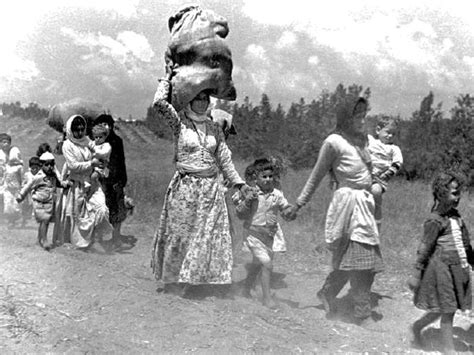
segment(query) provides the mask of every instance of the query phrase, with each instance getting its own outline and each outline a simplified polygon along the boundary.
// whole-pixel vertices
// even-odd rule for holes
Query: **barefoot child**
[[[368,150],[370,154],[372,162],[372,176],[373,182],[371,187],[371,191],[374,197],[375,205],[375,210],[374,214],[379,230],[381,226],[382,212],[382,195],[387,189],[387,183],[400,169],[403,163],[403,157],[400,149],[397,145],[393,144],[393,140],[394,134],[397,128],[397,121],[393,118],[389,116],[378,116],[375,128],[375,137],[368,135]]]
[[[449,353],[454,353],[453,335],[453,321],[456,310],[470,310],[472,301],[470,274],[471,269],[470,265],[474,265],[474,255],[467,229],[456,207],[460,200],[463,181],[456,173],[446,172],[438,175],[433,182],[432,189],[434,200],[431,215],[424,224],[424,233],[418,249],[414,273],[407,283],[414,292],[414,303],[416,307],[428,311],[412,325],[415,345],[422,345],[422,329],[440,318],[441,337],[443,342],[444,352]]]
[[[235,196],[236,211],[239,218],[244,220],[244,228],[247,235],[245,243],[250,250],[253,256],[253,261],[248,267],[248,272],[246,280],[244,282],[244,295],[249,296],[258,275],[261,271],[261,281],[264,305],[270,307],[275,305],[270,294],[270,282],[273,265],[273,259],[274,253],[272,249],[275,235],[278,229],[277,217],[279,213],[290,206],[282,192],[274,187],[276,178],[275,173],[275,167],[270,160],[264,158],[258,159],[246,170],[246,179],[250,174],[255,174],[256,186],[252,194],[247,194],[246,199],[241,196]]]
[[[34,177],[41,169],[42,165],[40,160],[38,156],[34,156],[29,159],[29,169],[24,175],[22,188],[28,184],[32,181]],[[25,201],[22,204],[21,208],[22,212],[22,227],[26,226],[27,221],[31,218],[33,210],[33,203],[31,195],[31,192],[27,194]]]
[[[16,200],[19,202],[23,201],[27,195],[31,190],[33,202],[33,207],[35,218],[39,224],[38,233],[38,244],[46,250],[50,250],[50,246],[46,244],[48,228],[50,222],[54,221],[54,215],[56,199],[56,188],[69,186],[68,182],[61,183],[61,182],[55,172],[55,162],[53,154],[46,152],[41,155],[40,160],[42,164],[41,172],[40,170],[29,183],[22,188]]]
[[[21,212],[20,207],[16,201],[15,198],[22,185],[23,171],[23,162],[19,148],[11,145],[12,140],[11,136],[5,133],[0,133],[0,166],[3,167],[3,179],[0,183],[1,184],[0,189],[3,195],[3,208],[3,212],[8,223],[8,229],[11,229],[15,227],[16,223],[21,217]]]

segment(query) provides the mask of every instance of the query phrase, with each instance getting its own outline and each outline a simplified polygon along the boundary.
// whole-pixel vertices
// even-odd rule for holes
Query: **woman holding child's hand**
[[[358,324],[371,316],[370,290],[376,273],[382,270],[383,264],[379,246],[379,238],[374,216],[374,201],[369,189],[372,184],[370,158],[367,148],[367,135],[365,125],[365,117],[369,103],[363,98],[347,97],[339,102],[336,109],[337,123],[335,132],[327,137],[323,143],[316,163],[294,206],[289,208],[285,214],[288,219],[296,218],[298,210],[308,202],[324,177],[330,172],[338,185],[327,212],[325,232],[326,241],[333,253],[332,262],[333,270],[329,275],[318,295],[327,313],[334,312],[334,299],[349,280],[351,284],[354,307],[354,322]]]
[[[156,279],[164,282],[164,291],[183,295],[185,285],[212,284],[230,284],[233,264],[232,245],[227,207],[225,201],[223,179],[229,182],[231,186],[238,188],[246,196],[251,196],[254,192],[238,174],[233,164],[230,151],[226,143],[221,127],[210,119],[208,112],[210,100],[208,91],[201,91],[178,113],[168,101],[170,81],[161,80],[154,99],[154,106],[160,118],[167,120],[174,134],[176,171],[166,192],[160,223],[153,243],[152,266]]]

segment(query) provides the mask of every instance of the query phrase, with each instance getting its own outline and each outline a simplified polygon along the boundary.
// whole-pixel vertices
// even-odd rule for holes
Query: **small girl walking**
[[[416,307],[428,311],[419,319],[413,323],[412,328],[415,345],[422,346],[422,329],[440,318],[441,337],[443,342],[444,351],[449,354],[454,353],[453,332],[453,321],[456,310],[470,310],[472,301],[470,273],[470,265],[474,265],[474,256],[467,229],[456,207],[460,200],[463,180],[458,174],[451,172],[444,172],[437,176],[432,185],[434,203],[430,217],[424,222],[424,233],[417,252],[417,257],[413,274],[408,281],[408,285],[414,292],[414,303]]]

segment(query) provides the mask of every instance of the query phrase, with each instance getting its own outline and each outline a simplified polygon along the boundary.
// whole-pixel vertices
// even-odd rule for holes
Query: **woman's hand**
[[[282,217],[287,221],[292,221],[296,219],[297,215],[297,213],[300,207],[299,207],[296,205],[289,205],[289,206],[285,208],[282,212]]]
[[[416,291],[420,285],[421,275],[421,271],[419,270],[415,270],[412,274],[407,281],[407,285],[410,290],[412,291]]]
[[[169,102],[169,98],[170,92],[171,83],[170,80],[166,79],[159,79],[157,88],[154,97],[153,102],[153,106],[161,101],[164,101]]]
[[[105,167],[105,163],[100,160],[96,158],[93,158],[91,162],[91,166],[94,168],[101,168],[101,169]]]
[[[257,198],[258,197],[258,193],[256,189],[246,184],[244,184],[239,187],[239,191],[241,192],[242,196],[243,199],[248,200],[253,200]]]

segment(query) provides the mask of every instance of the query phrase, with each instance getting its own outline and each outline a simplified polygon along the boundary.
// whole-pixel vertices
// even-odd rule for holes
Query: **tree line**
[[[48,116],[48,110],[41,107],[35,102],[30,103],[24,107],[22,106],[21,102],[17,101],[13,103],[2,103],[0,107],[1,113],[6,116],[13,117],[18,117],[30,119],[40,119],[44,118]]]
[[[355,84],[346,87],[340,83],[334,91],[323,90],[318,97],[307,103],[303,98],[296,103],[292,103],[286,111],[281,104],[273,105],[266,94],[262,94],[260,102],[256,104],[251,103],[247,96],[241,104],[217,100],[216,107],[232,113],[237,135],[230,136],[228,143],[234,155],[242,159],[250,160],[263,155],[269,155],[279,158],[286,166],[296,169],[312,167],[316,160],[323,140],[335,128],[335,109],[338,101],[348,96],[362,96],[370,100],[371,90]],[[461,170],[469,179],[470,186],[474,184],[474,142],[474,97],[469,94],[460,94],[456,99],[454,107],[447,113],[443,112],[441,103],[434,104],[434,93],[430,92],[421,100],[419,109],[412,113],[410,117],[393,117],[400,122],[395,142],[402,150],[404,157],[404,165],[400,175],[409,180],[430,180],[439,169],[450,169]],[[2,114],[6,116],[34,119],[42,119],[48,116],[48,110],[41,107],[36,103],[31,103],[23,107],[20,102],[0,104]],[[157,117],[155,110],[150,106],[147,110],[146,117],[142,124],[146,126],[160,138],[172,140],[172,133],[167,123],[161,117]],[[376,117],[368,112],[369,130],[373,130]]]
[[[276,156],[295,169],[312,167],[316,160],[323,140],[335,128],[335,108],[338,101],[348,95],[365,97],[370,101],[371,90],[355,84],[346,87],[340,83],[334,91],[323,90],[319,96],[308,103],[303,99],[291,104],[286,111],[281,104],[272,105],[268,96],[263,93],[258,105],[251,104],[247,96],[241,104],[217,100],[216,107],[232,113],[237,135],[229,137],[228,143],[234,155],[244,159],[251,159],[264,155]],[[421,101],[419,109],[412,113],[410,117],[392,117],[400,121],[395,143],[402,149],[405,162],[400,175],[409,180],[423,179],[430,180],[439,169],[451,169],[460,170],[470,178],[474,165],[474,97],[469,94],[462,94],[457,97],[454,107],[447,113],[442,113],[442,103],[434,104],[434,93],[430,92]],[[148,107],[145,123],[157,136],[166,139],[173,139],[168,124],[158,117],[152,107]],[[373,131],[376,116],[368,113],[369,131]]]

